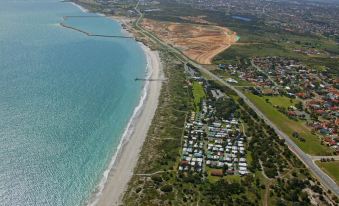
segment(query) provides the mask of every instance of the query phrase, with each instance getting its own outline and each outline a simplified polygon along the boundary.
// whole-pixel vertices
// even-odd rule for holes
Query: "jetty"
[[[167,79],[165,78],[158,79],[156,78],[135,78],[135,81],[167,81]]]
[[[88,16],[82,15],[69,15],[67,16],[63,16],[63,19],[72,18],[105,18],[105,16],[93,15],[90,16],[86,15]]]

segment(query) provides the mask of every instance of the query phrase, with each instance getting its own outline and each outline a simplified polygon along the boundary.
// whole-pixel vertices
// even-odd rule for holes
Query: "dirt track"
[[[148,19],[144,19],[142,26],[146,29],[154,33],[162,39],[168,43],[174,46],[182,51],[186,55],[197,62],[201,64],[211,64],[212,59],[219,53],[226,49],[234,43],[236,42],[237,38],[236,33],[226,28],[212,25],[207,25],[189,24],[168,22],[164,22],[156,21]]]

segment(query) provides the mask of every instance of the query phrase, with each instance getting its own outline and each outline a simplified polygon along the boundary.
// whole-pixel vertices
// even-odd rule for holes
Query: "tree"
[[[295,104],[295,106],[298,110],[302,111],[303,110],[303,106],[302,102],[299,102]]]
[[[227,173],[226,172],[228,169],[228,165],[226,164],[224,164],[223,169],[223,173]]]
[[[314,121],[318,121],[318,115],[313,112],[310,114],[311,119]]]
[[[165,185],[161,187],[160,190],[164,192],[171,192],[173,189],[172,185]]]
[[[299,133],[297,132],[293,132],[292,135],[293,137],[298,138],[300,137]]]
[[[220,118],[228,119],[232,113],[233,114],[236,110],[237,108],[237,104],[232,100],[234,99],[228,99],[224,100],[220,99],[216,101],[215,100],[216,115],[219,119]]]

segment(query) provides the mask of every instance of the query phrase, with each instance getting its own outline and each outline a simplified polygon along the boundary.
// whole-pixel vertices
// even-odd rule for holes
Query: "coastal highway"
[[[241,97],[248,106],[255,111],[257,115],[263,119],[268,125],[272,127],[279,136],[281,138],[285,140],[285,142],[289,148],[309,169],[317,178],[324,187],[330,190],[338,196],[339,196],[339,188],[337,184],[324,172],[315,164],[311,156],[302,151],[290,138],[290,137],[283,132],[271,121],[267,117],[238,89],[216,75],[212,73],[201,65],[195,62],[184,55],[177,49],[165,43],[157,37],[151,33],[140,26],[139,27],[139,23],[143,17],[143,14],[139,11],[138,7],[139,3],[136,4],[135,10],[140,14],[139,18],[135,22],[135,27],[146,36],[147,36],[155,41],[172,53],[185,63],[190,63],[198,69],[203,73],[210,77],[210,78],[231,89],[240,97]]]

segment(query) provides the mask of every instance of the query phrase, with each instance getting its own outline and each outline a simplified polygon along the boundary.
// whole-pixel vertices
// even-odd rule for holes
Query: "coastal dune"
[[[133,174],[133,171],[137,163],[139,155],[153,118],[158,104],[158,99],[160,94],[162,82],[160,81],[149,81],[145,83],[146,95],[143,103],[130,123],[127,134],[124,138],[115,160],[112,168],[109,172],[105,183],[101,192],[97,193],[89,205],[106,206],[117,205],[121,204],[122,197]],[[141,45],[144,51],[147,59],[148,71],[149,74],[148,78],[155,79],[163,78],[163,73],[159,55],[157,51],[151,51],[147,46]]]

